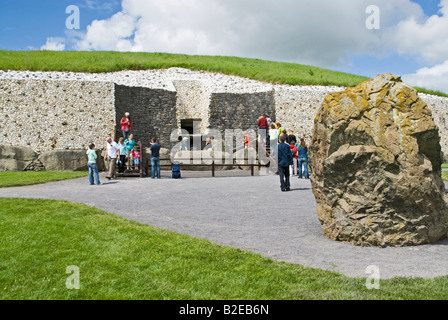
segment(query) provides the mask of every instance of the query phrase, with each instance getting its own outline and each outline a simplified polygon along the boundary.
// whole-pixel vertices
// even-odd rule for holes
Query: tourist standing
[[[244,149],[248,149],[250,145],[250,137],[245,130],[243,133],[244,139],[243,143]]]
[[[152,173],[151,178],[154,179],[157,175],[157,179],[160,179],[160,149],[161,147],[157,142],[155,138],[154,137],[151,141],[150,152],[150,158],[152,170]]]
[[[268,134],[269,127],[266,114],[262,116],[261,115],[258,121],[259,135],[259,139],[261,139],[262,138],[265,142],[268,138]]]
[[[211,150],[213,146],[212,147],[212,142],[211,138],[207,138],[206,140],[206,144],[204,148],[204,150]]]
[[[288,144],[292,144],[291,143],[293,140],[295,144],[298,141],[292,130],[289,130],[287,138],[287,140],[286,140]]]
[[[121,120],[120,122],[123,135],[123,137],[125,140],[129,138],[130,132],[131,132],[133,123],[131,119],[130,120],[130,115],[127,111],[124,116]]]
[[[293,153],[293,164],[291,167],[291,175],[297,175],[298,169],[298,149],[296,145],[296,142],[293,138],[290,143],[290,148]]]
[[[281,124],[282,123],[277,123],[277,126],[279,137],[284,135],[285,130]]]
[[[286,191],[290,191],[290,175],[289,168],[293,163],[293,155],[290,146],[286,143],[286,139],[283,135],[279,137],[278,154],[278,170],[280,179],[281,187],[282,192]]]
[[[98,167],[96,163],[97,158],[97,154],[95,150],[95,146],[93,143],[89,145],[89,149],[86,153],[88,158],[89,178],[90,185],[94,185],[95,180],[97,185],[101,185],[101,183],[99,179],[99,176]]]
[[[129,171],[130,169],[132,164],[133,158],[132,152],[135,146],[135,141],[133,137],[133,134],[130,134],[128,139],[126,139],[124,143],[125,143],[127,147],[128,163],[127,167]]]
[[[298,148],[298,169],[299,179],[302,179],[302,165],[303,167],[303,174],[305,178],[305,179],[309,179],[308,164],[308,149],[305,142],[304,138],[300,138],[300,144]]]
[[[116,177],[116,162],[120,155],[119,150],[118,144],[114,141],[113,141],[111,137],[107,137],[106,141],[107,141],[106,153],[105,154],[104,159],[107,163],[108,161],[109,171],[108,176],[105,177],[109,180],[113,178],[114,180]]]
[[[120,173],[124,173],[125,169],[126,159],[128,152],[127,146],[124,142],[124,138],[120,136],[118,144],[119,150],[119,154],[120,154],[118,162],[118,172]]]
[[[277,150],[278,142],[278,131],[276,128],[274,123],[272,123],[270,127],[269,133],[270,141],[270,156],[275,159]]]
[[[189,138],[187,137],[183,137],[182,141],[181,150],[182,151],[189,151],[190,147],[188,142],[189,140]]]
[[[265,115],[259,117],[258,124],[257,124],[259,129],[263,129],[268,130],[268,126],[269,127],[267,119]]]
[[[272,123],[273,123],[272,117],[268,116],[267,119],[268,124],[268,128],[270,128]]]
[[[140,152],[139,147],[135,147],[132,151],[132,156],[134,168],[134,170],[137,170],[139,168],[140,160]]]

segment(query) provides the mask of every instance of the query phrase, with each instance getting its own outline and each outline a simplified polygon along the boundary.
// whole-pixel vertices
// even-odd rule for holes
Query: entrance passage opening
[[[202,123],[202,119],[182,119],[181,122],[181,128],[189,133],[190,141],[190,150],[201,150],[205,146],[205,142],[203,141],[202,140],[201,127]]]

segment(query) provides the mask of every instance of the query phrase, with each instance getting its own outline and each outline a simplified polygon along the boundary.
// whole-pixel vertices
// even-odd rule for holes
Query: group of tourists
[[[272,158],[276,159],[277,157],[278,172],[281,182],[281,191],[290,191],[290,175],[298,175],[298,179],[309,179],[308,160],[308,148],[304,138],[298,139],[292,130],[287,130],[279,123],[275,123],[268,115],[262,115],[258,121],[258,127],[260,131],[266,130],[266,140],[269,141],[270,154]]]
[[[109,165],[109,175],[106,177],[107,179],[116,178],[116,172],[118,167],[118,173],[124,173],[126,169],[129,170],[136,170],[139,168],[140,160],[140,150],[139,146],[136,146],[133,134],[129,134],[128,138],[125,141],[124,137],[120,137],[117,142],[113,141],[111,137],[107,137],[106,142],[107,142],[106,153],[104,159]]]
[[[136,170],[140,168],[141,150],[136,144],[133,134],[131,132],[133,123],[128,112],[127,111],[120,122],[123,136],[118,139],[118,143],[114,141],[110,136],[106,138],[106,151],[104,157],[104,161],[108,163],[109,172],[106,178],[109,180],[117,178],[117,173],[124,173],[126,169],[129,170]],[[89,173],[89,180],[91,186],[95,184],[100,185],[97,162],[97,153],[95,150],[95,144],[90,144],[87,152]],[[152,174],[153,180],[156,176],[160,180],[160,154],[159,156],[160,146],[154,137],[151,142],[150,152],[151,156]]]
[[[298,175],[299,179],[309,179],[308,164],[308,149],[303,137],[299,141],[292,130],[286,131],[280,123],[275,123],[269,116],[260,116],[258,123],[259,132],[266,132],[266,140],[269,141],[271,157],[278,159],[277,163],[279,176],[281,181],[281,191],[290,191],[290,175]],[[104,161],[108,163],[109,170],[106,178],[109,180],[117,178],[117,173],[123,173],[127,170],[135,170],[140,168],[140,151],[131,132],[133,124],[128,111],[120,121],[123,136],[116,143],[110,136],[106,138],[107,145],[104,157]],[[100,184],[97,162],[97,154],[94,144],[90,144],[87,152],[89,172],[89,181],[91,185]],[[150,143],[151,179],[160,178],[160,145],[154,137]],[[188,145],[188,138],[183,138],[181,150],[189,150]],[[209,138],[205,149],[211,148],[211,141]],[[249,140],[247,136],[244,142],[246,148],[249,144]]]

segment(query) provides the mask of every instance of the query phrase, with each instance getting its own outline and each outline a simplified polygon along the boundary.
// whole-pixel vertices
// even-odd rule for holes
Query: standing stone
[[[446,237],[447,231],[447,200],[441,174],[442,157],[438,129],[434,123],[430,109],[418,96],[416,90],[403,83],[400,78],[387,73],[376,77],[357,86],[338,93],[328,94],[315,118],[312,142],[310,148],[311,165],[313,170],[311,181],[317,204],[317,212],[324,234],[332,239],[367,246],[393,246],[416,245],[435,242]]]

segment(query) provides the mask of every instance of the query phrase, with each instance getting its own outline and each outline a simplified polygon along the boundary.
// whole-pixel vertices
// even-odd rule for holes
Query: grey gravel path
[[[169,180],[168,173],[164,173],[163,179],[157,180],[146,178],[124,178],[109,182],[101,175],[104,185],[98,186],[89,186],[86,178],[22,187],[0,189],[0,197],[19,197],[66,200],[84,203],[124,217],[154,226],[209,240],[215,243],[251,251],[274,259],[337,272],[352,277],[366,277],[366,267],[373,265],[379,267],[381,279],[400,276],[411,276],[428,278],[448,275],[448,241],[443,241],[436,244],[416,247],[394,248],[371,248],[357,247],[330,240],[323,235],[315,211],[315,202],[309,180],[292,179],[292,191],[284,193],[280,192],[278,176],[247,176],[210,178],[208,173],[184,173],[184,180]]]

